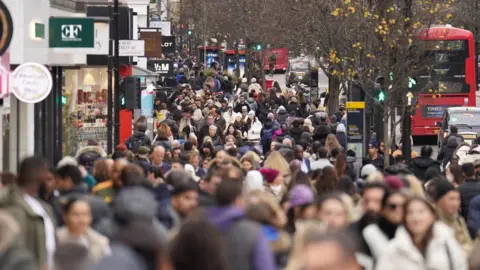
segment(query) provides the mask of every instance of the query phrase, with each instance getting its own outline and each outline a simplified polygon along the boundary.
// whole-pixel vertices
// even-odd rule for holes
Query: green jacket
[[[34,212],[23,198],[23,192],[16,184],[11,184],[0,190],[0,208],[1,208],[9,212],[15,219],[20,227],[21,233],[20,243],[29,251],[33,254],[37,263],[41,267],[45,264],[47,259],[46,240],[45,228],[43,218]],[[55,219],[51,207],[42,201],[38,200],[40,202],[55,224]]]

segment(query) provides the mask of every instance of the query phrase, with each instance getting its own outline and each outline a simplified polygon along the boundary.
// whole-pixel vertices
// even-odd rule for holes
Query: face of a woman
[[[435,221],[435,217],[428,206],[424,202],[420,201],[412,201],[405,210],[406,212],[405,221],[407,229],[414,235],[421,235],[426,233]]]
[[[324,201],[321,208],[319,211],[318,216],[322,222],[326,224],[328,228],[335,229],[339,229],[343,228],[347,225],[348,221],[348,215],[344,205],[339,201],[335,199],[331,199]]]
[[[404,205],[406,201],[405,197],[399,194],[394,194],[388,198],[385,208],[383,211],[383,216],[389,221],[394,224],[399,224],[402,222],[404,213]]]
[[[88,203],[84,201],[76,201],[71,207],[69,212],[65,216],[65,222],[70,232],[76,234],[82,234],[90,227],[92,219],[90,207]]]
[[[230,126],[228,130],[229,134],[233,134],[235,130],[233,126]]]
[[[242,165],[243,165],[244,172],[246,173],[252,169],[253,167],[251,163],[249,161],[245,160]]]

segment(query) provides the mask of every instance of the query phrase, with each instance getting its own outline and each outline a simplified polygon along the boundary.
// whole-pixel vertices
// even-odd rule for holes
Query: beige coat
[[[107,238],[90,228],[86,231],[85,236],[88,242],[88,246],[89,256],[92,263],[96,263],[103,257],[106,255],[107,250],[109,250],[109,242],[108,238]],[[66,242],[72,241],[74,240],[69,232],[67,227],[63,226],[65,227],[58,228],[56,233],[57,237],[58,244],[62,244]]]

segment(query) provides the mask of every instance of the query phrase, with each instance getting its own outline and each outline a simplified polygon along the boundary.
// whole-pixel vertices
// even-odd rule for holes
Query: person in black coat
[[[422,146],[420,156],[413,159],[408,164],[411,169],[416,177],[420,180],[424,182],[428,180],[425,176],[426,171],[431,167],[434,167],[438,169],[438,171],[441,171],[440,167],[441,163],[431,158],[433,151],[432,147],[430,146]]]
[[[293,121],[292,125],[293,125],[289,132],[291,137],[294,139],[296,144],[300,143],[303,131],[303,119],[297,119]]]
[[[343,148],[343,149],[347,149],[347,142],[346,129],[345,125],[340,123],[336,127],[335,135],[338,141]]]
[[[437,157],[437,161],[441,162],[444,168],[451,159],[454,153],[458,146],[458,143],[456,137],[450,137],[447,142],[447,143],[443,145]]]
[[[476,178],[475,173],[475,169],[474,164],[470,163],[462,164],[462,169],[464,174],[466,178],[464,184],[460,185],[458,189],[460,193],[461,197],[461,213],[465,220],[468,220],[468,209],[470,202],[475,196],[480,195],[480,182]]]

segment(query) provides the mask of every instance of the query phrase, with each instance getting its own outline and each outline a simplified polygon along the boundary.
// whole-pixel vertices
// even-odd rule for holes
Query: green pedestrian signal
[[[188,30],[187,34],[190,36],[192,36],[193,33],[192,30]]]
[[[66,96],[63,96],[63,94],[61,99],[62,105],[66,105],[67,104],[67,100]]]
[[[417,84],[417,83],[416,79],[409,77],[408,82],[408,88],[411,89],[415,88]]]
[[[386,98],[386,95],[384,90],[381,90],[378,94],[377,98],[380,102],[384,102]]]
[[[263,50],[262,49],[262,45],[261,44],[257,44],[255,48],[257,51]]]
[[[121,105],[124,106],[125,106],[125,97],[122,97],[121,100]]]

